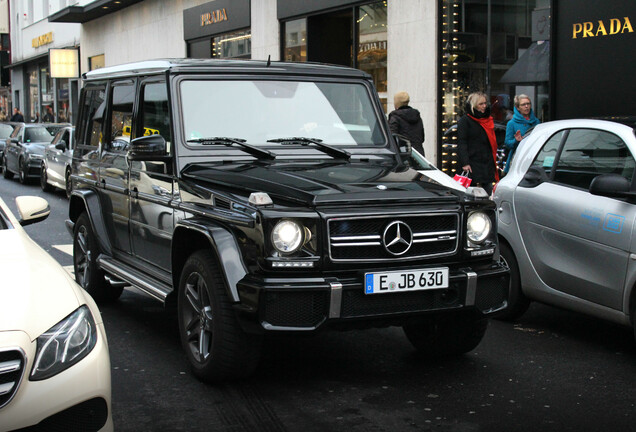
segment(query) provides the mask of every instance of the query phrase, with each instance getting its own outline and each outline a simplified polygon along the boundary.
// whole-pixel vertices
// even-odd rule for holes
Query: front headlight
[[[29,380],[35,381],[50,378],[75,364],[88,355],[97,343],[97,331],[94,319],[88,307],[84,305],[37,338],[37,348],[34,363]]]
[[[32,153],[28,153],[27,155],[27,159],[36,160],[42,160],[44,159],[44,155],[40,154]]]
[[[492,228],[492,223],[488,215],[482,212],[473,212],[468,216],[467,223],[467,236],[470,241],[475,244],[481,244],[489,235]]]
[[[282,220],[276,224],[272,232],[272,242],[276,250],[283,253],[291,253],[297,250],[302,244],[304,229],[296,222],[289,220]]]

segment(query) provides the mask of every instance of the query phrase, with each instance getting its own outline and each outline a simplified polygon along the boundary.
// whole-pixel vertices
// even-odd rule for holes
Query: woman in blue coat
[[[519,143],[523,139],[523,135],[531,128],[540,123],[540,122],[533,112],[530,98],[524,94],[514,96],[514,114],[512,119],[508,122],[506,130],[505,143],[509,153],[505,168],[504,173],[508,172],[513,157]]]

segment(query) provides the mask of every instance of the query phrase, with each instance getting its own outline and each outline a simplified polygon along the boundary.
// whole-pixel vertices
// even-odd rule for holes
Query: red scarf
[[[494,121],[492,116],[488,116],[487,118],[477,118],[469,114],[467,114],[470,118],[479,123],[486,133],[491,146],[493,158],[495,166],[495,181],[499,181],[499,177],[497,167],[497,145],[494,127]]]

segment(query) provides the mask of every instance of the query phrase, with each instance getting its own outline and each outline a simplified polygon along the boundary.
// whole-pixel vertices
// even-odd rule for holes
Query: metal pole
[[[491,0],[488,0],[487,7],[487,42],[486,65],[486,93],[489,99],[490,98],[491,86],[491,82],[490,78],[491,72]]]

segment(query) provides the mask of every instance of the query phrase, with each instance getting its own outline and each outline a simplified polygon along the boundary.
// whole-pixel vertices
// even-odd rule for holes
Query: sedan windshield
[[[34,127],[26,128],[24,136],[24,140],[28,143],[33,142],[40,142],[49,143],[53,140],[53,135],[44,127],[37,126],[39,127]]]
[[[282,81],[250,81],[184,80],[180,85],[185,138],[194,146],[197,139],[209,137],[237,137],[252,145],[292,145],[298,142],[280,138],[296,137],[317,140],[327,145],[340,146],[384,146],[386,141],[382,132],[367,88],[363,84]],[[267,140],[278,140],[275,144]]]

